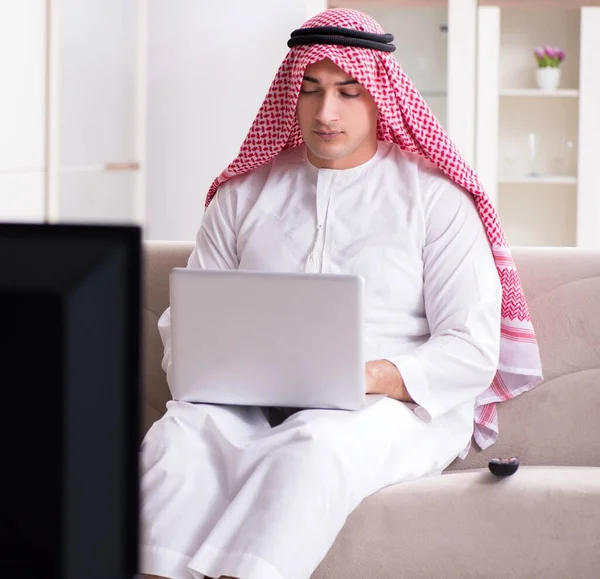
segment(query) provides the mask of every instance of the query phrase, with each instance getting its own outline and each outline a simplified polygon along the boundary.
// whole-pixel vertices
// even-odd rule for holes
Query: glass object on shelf
[[[539,155],[540,143],[540,139],[538,134],[531,132],[527,134],[528,146],[528,161],[529,167],[527,177],[532,178],[540,177],[543,174],[539,172],[540,153]]]
[[[499,168],[499,180],[511,182],[538,180],[557,175],[554,171],[553,159],[546,143],[546,134],[534,130],[530,130],[521,134],[513,133],[502,138],[500,145]],[[568,153],[560,154],[556,153],[556,158],[560,157],[563,163],[568,164]],[[569,176],[574,173],[561,171],[560,176]]]
[[[513,178],[520,176],[518,168],[518,162],[521,157],[517,141],[514,139],[509,139],[502,143],[501,148],[502,152],[501,157],[501,173],[500,180]]]
[[[503,138],[500,144],[499,169],[499,181],[515,183],[520,182],[536,182],[569,184],[577,181],[576,141],[567,137],[552,140],[549,135],[531,131],[518,136],[513,134]]]
[[[570,140],[566,140],[564,141],[559,141],[555,149],[553,158],[554,174],[561,176],[574,176],[576,172],[575,162],[574,141]]]

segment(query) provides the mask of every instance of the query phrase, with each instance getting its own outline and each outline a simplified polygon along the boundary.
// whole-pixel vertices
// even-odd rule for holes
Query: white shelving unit
[[[559,98],[578,97],[580,92],[576,89],[558,89],[554,90],[532,89],[514,89],[503,89],[499,92],[501,97],[528,97],[537,98],[544,97]]]
[[[499,183],[512,184],[521,184],[530,185],[534,184],[541,185],[573,185],[577,183],[577,177],[573,176],[525,176],[523,177],[502,177],[499,179]]]
[[[127,2],[108,0],[98,3],[75,0],[32,0],[27,2],[1,3],[0,8],[0,67],[3,71],[3,86],[7,88],[0,97],[0,199],[0,221],[111,223],[144,223],[144,207],[146,67],[146,0]]]
[[[600,148],[595,145],[600,128],[600,77],[597,56],[600,52],[600,7],[544,6],[539,4],[533,7],[480,6],[478,18],[477,114],[476,168],[498,210],[510,245],[536,245],[600,247]],[[535,47],[548,44],[561,46],[567,51],[567,59],[561,64],[561,86],[555,91],[539,90],[534,83],[535,63],[532,52]]]
[[[596,144],[600,126],[600,2],[576,0],[362,0],[331,0],[330,5],[359,9],[371,15],[396,36],[397,58],[466,158],[474,165],[499,213],[511,245],[535,245],[600,247],[600,148]],[[549,44],[561,46],[567,53],[567,59],[561,66],[561,86],[555,91],[540,90],[536,87],[533,48]],[[445,42],[439,34],[439,25],[445,18],[448,28]],[[533,160],[529,158],[532,144],[536,154]]]

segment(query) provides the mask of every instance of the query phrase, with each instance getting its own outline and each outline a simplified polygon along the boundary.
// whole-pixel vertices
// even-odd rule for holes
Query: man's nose
[[[318,122],[324,125],[328,125],[333,122],[339,120],[339,112],[338,101],[336,95],[331,93],[325,92],[320,97],[319,107],[318,108],[315,117]]]

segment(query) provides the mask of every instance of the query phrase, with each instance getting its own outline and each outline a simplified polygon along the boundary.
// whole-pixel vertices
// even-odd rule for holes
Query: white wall
[[[305,0],[305,19],[307,20],[327,9],[328,9],[328,0]]]
[[[202,216],[205,196],[212,181],[235,157],[276,72],[288,49],[286,43],[292,30],[299,27],[307,18],[320,10],[317,0],[228,0],[210,1],[204,0],[148,0],[148,87],[146,237],[150,239],[191,239],[195,237]]]

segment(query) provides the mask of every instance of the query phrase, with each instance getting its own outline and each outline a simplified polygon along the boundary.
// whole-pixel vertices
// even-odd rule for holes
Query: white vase
[[[560,68],[556,67],[544,67],[536,69],[536,79],[538,87],[543,90],[553,90],[558,88],[560,81]]]

